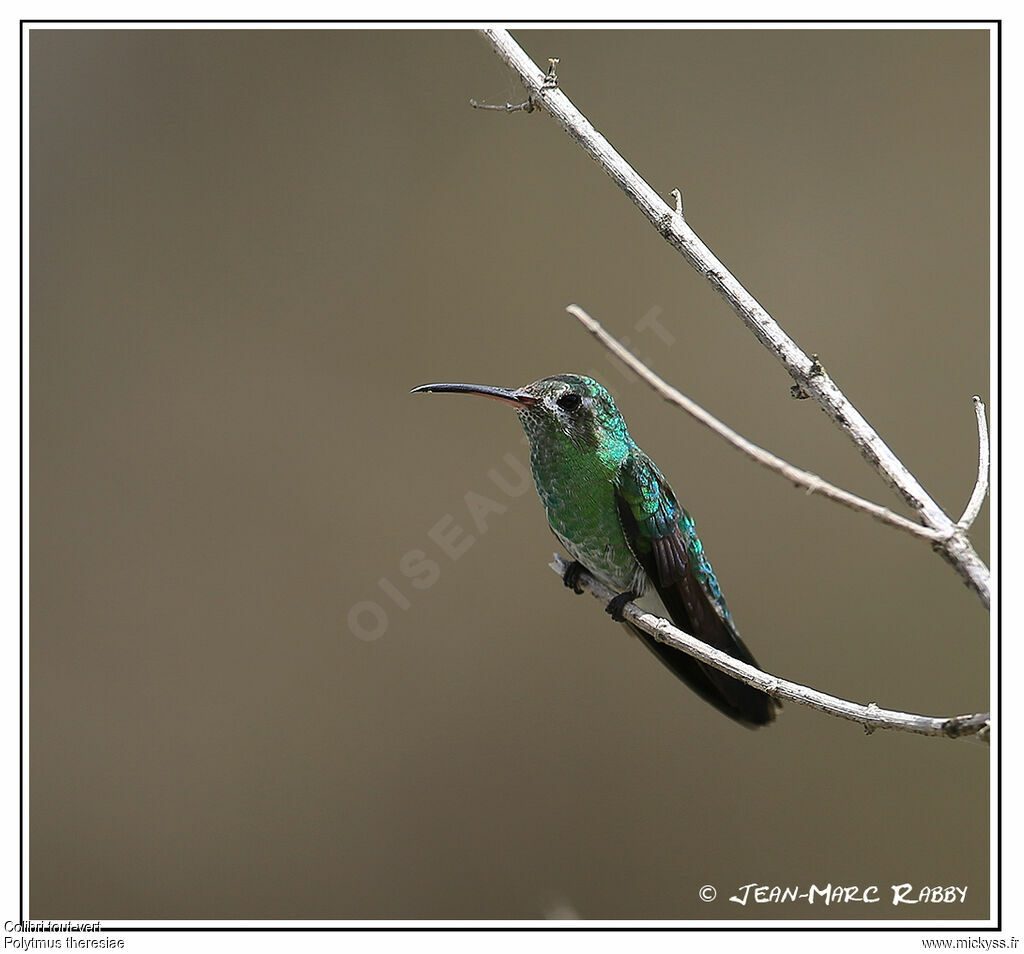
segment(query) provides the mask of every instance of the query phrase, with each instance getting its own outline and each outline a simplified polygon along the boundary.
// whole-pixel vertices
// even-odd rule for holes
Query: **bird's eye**
[[[556,404],[564,410],[571,413],[578,410],[582,402],[581,398],[577,393],[567,392],[557,399]]]

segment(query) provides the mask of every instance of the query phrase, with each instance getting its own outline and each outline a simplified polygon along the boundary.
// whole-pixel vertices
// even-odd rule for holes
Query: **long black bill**
[[[519,407],[527,407],[537,403],[538,399],[521,391],[489,386],[457,383],[433,383],[414,388],[410,393],[424,392],[429,393],[435,392],[442,393],[446,392],[474,394],[498,400]]]

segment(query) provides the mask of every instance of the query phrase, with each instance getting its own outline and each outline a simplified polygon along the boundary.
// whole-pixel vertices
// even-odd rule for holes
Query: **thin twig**
[[[529,113],[541,108],[531,93],[524,102],[517,104],[506,102],[504,106],[493,104],[482,103],[474,99],[470,98],[470,105],[476,109],[500,111],[509,113],[521,111]],[[549,58],[549,68],[544,77],[542,88],[546,90],[557,88],[558,82],[556,67],[560,60],[556,58]],[[677,202],[677,209],[681,212],[681,196]],[[674,193],[678,196],[678,192]]]
[[[633,603],[627,603],[622,614],[632,623],[661,642],[671,646],[776,698],[804,705],[833,716],[862,724],[869,733],[880,728],[902,731],[924,735],[956,738],[973,736],[987,743],[990,727],[990,713],[984,712],[944,717],[934,717],[880,708],[873,702],[866,705],[842,699],[770,674],[744,663],[680,630],[667,621],[643,611]],[[585,572],[580,572],[578,582],[600,600],[606,602],[618,595]],[[562,577],[571,563],[556,553],[550,567]]]
[[[881,506],[842,489],[809,472],[797,467],[746,439],[666,382],[606,331],[601,325],[579,306],[572,304],[565,309],[571,314],[610,351],[667,400],[681,409],[759,464],[782,475],[796,485],[855,510],[867,513],[879,521],[913,535],[934,541],[942,539],[937,531],[920,525]]]
[[[476,109],[501,111],[510,113],[520,111],[530,112],[534,111],[537,107],[531,96],[527,100],[519,104],[514,104],[506,102],[503,106],[501,105],[481,103],[474,99],[470,99],[470,105]]]
[[[990,573],[964,534],[930,496],[820,366],[802,350],[705,245],[682,216],[669,207],[655,190],[636,172],[559,89],[545,84],[545,75],[506,30],[481,30],[503,61],[517,73],[535,101],[559,121],[574,140],[598,162],[662,235],[723,297],[752,332],[776,356],[804,394],[814,398],[891,487],[920,515],[921,521],[940,535],[934,546],[988,606],[990,602]]]
[[[977,481],[967,506],[957,525],[961,530],[965,531],[969,529],[977,517],[987,494],[990,456],[988,431],[985,412],[985,406],[980,397],[974,396],[973,400],[977,418],[979,437],[979,464]]]

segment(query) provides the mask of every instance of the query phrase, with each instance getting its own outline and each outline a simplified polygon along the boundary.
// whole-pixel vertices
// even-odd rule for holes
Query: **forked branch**
[[[557,79],[539,69],[506,30],[482,30],[502,60],[517,73],[528,90],[529,101],[558,119],[572,138],[599,163],[664,238],[712,285],[765,347],[775,355],[803,393],[814,399],[856,446],[878,473],[913,509],[921,523],[936,534],[932,544],[988,607],[990,603],[990,573],[967,539],[964,524],[957,524],[943,511],[832,380],[819,363],[802,350],[705,245],[685,220],[681,200],[671,209],[660,196],[605,139],[557,86]]]

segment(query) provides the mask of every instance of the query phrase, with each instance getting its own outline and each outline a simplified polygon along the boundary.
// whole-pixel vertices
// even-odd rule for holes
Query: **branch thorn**
[[[542,85],[542,89],[552,89],[558,87],[558,79],[556,71],[556,66],[561,60],[556,57],[548,57],[549,66]]]

